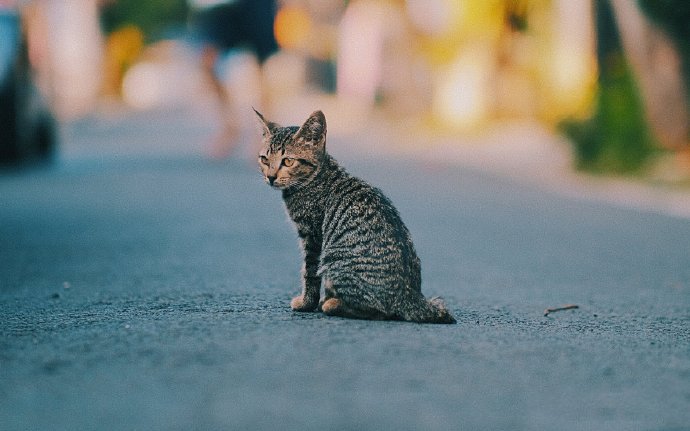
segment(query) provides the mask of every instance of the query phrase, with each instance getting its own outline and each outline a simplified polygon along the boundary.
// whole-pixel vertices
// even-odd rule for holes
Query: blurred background
[[[59,141],[72,140],[86,124],[175,111],[187,123],[189,145],[216,159],[251,152],[246,145],[256,133],[250,106],[281,123],[300,124],[313,109],[325,110],[331,134],[337,138],[379,133],[386,151],[425,152],[433,147],[470,156],[490,146],[492,157],[522,160],[532,170],[556,165],[598,173],[634,175],[675,184],[690,184],[690,131],[688,109],[690,79],[690,2],[683,0],[205,0],[0,0],[1,154],[2,161],[54,157]],[[107,145],[128,145],[115,136]]]

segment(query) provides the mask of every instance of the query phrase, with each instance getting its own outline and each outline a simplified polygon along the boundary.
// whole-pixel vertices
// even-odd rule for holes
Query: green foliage
[[[594,172],[625,173],[635,173],[641,170],[656,147],[644,116],[643,106],[630,69],[621,55],[616,58],[609,58],[609,62],[617,62],[614,73],[609,73],[605,80],[600,79],[600,86],[598,90],[595,113],[590,119],[583,121],[568,120],[561,123],[559,128],[574,142],[578,168]]]
[[[144,34],[147,41],[152,41],[164,36],[165,31],[177,25],[183,24],[187,18],[188,8],[186,0],[118,0],[107,5],[102,11],[101,20],[104,31],[109,33],[127,25],[133,25],[139,28]]]
[[[581,122],[570,120],[561,123],[560,128],[574,142],[578,168],[595,172],[628,173],[639,172],[645,165],[649,157],[655,151],[656,146],[644,114],[643,104],[631,70],[625,59],[612,9],[608,0],[594,0],[597,35],[597,60],[599,71],[597,97],[595,111],[591,118]]]

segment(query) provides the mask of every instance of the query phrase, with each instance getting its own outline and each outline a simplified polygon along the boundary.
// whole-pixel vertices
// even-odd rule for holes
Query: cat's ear
[[[257,109],[252,108],[257,116],[261,125],[262,129],[262,134],[264,138],[270,137],[273,133],[276,128],[281,127],[277,124],[272,122],[267,121],[261,113],[256,110]]]
[[[324,146],[325,144],[327,128],[326,127],[326,120],[324,115],[320,110],[312,113],[295,135],[295,140],[310,144],[317,146]]]

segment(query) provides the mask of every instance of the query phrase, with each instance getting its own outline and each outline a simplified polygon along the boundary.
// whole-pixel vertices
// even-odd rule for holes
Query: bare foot
[[[239,133],[233,126],[227,126],[215,136],[211,144],[210,156],[215,159],[225,159],[232,155],[232,154],[235,149]]]

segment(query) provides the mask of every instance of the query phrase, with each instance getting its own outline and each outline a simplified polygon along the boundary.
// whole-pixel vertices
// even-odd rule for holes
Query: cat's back
[[[342,228],[359,226],[372,229],[363,229],[361,230],[375,238],[377,233],[386,233],[386,228],[393,230],[398,230],[405,227],[396,209],[388,198],[384,195],[382,191],[363,180],[348,173],[343,169],[339,169],[336,179],[330,182],[324,191],[325,202],[324,229],[327,225],[334,234]]]
[[[351,175],[338,166],[324,188],[325,200],[324,217],[322,226],[323,236],[323,244],[322,265],[329,266],[333,269],[339,269],[356,272],[361,276],[386,284],[392,283],[403,283],[419,291],[421,282],[420,265],[409,232],[395,207],[382,191],[363,180]],[[394,276],[395,280],[386,279]]]

